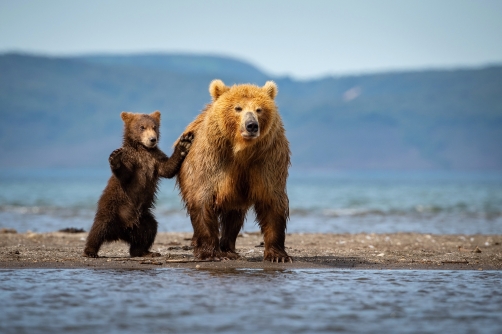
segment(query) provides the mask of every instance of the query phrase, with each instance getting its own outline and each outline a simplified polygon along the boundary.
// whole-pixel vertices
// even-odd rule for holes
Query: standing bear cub
[[[83,256],[98,257],[98,251],[104,242],[120,240],[127,242],[130,246],[130,257],[153,256],[160,256],[160,254],[149,252],[156,236],[158,224],[151,211],[154,206],[159,177],[171,178],[175,176],[189,150],[193,137],[191,133],[187,133],[179,139],[171,159],[156,146],[159,140],[160,112],[156,111],[150,114],[137,114],[126,112],[121,112],[121,117],[124,122],[124,134],[122,147],[112,152],[109,158],[112,175],[99,201],[93,225],[88,235]]]
[[[282,121],[274,101],[277,94],[277,88],[275,82],[269,81],[262,87],[247,84],[228,87],[220,80],[213,80],[208,88],[213,100],[186,129],[185,134],[193,133],[195,138],[177,177],[177,182],[194,230],[192,241],[195,256],[201,259],[239,258],[235,247],[236,239],[243,225],[246,213],[252,206],[264,237],[264,260],[272,261],[293,262],[285,250],[285,235],[286,225],[289,214],[289,203],[286,191],[286,183],[290,161],[290,151]]]

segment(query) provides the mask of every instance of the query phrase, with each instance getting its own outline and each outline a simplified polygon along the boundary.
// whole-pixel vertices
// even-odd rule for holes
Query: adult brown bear
[[[192,223],[194,231],[192,242],[195,257],[202,259],[239,258],[235,248],[236,238],[243,225],[246,213],[250,207],[254,207],[258,223],[264,236],[264,260],[293,262],[285,250],[285,237],[286,223],[289,216],[289,202],[286,190],[286,183],[290,161],[290,151],[283,124],[274,100],[277,94],[277,85],[269,80],[263,87],[247,84],[228,87],[220,80],[213,80],[210,85],[209,90],[213,100],[187,128],[184,133],[193,133],[195,138],[177,177],[177,183]]]

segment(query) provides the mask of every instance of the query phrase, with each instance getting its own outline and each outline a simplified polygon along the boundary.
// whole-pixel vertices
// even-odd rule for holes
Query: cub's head
[[[145,114],[126,112],[121,112],[121,117],[124,122],[124,143],[126,143],[134,146],[140,144],[147,148],[155,148],[158,142],[160,135],[159,129],[160,125],[160,118],[161,114],[158,110],[150,114]]]
[[[279,117],[276,105],[274,100],[277,94],[277,86],[273,81],[269,81],[262,87],[249,84],[237,85],[230,87],[226,86],[221,80],[213,80],[210,85],[209,90],[213,100],[213,110],[216,114],[216,118],[218,126],[228,139],[233,138],[235,143],[242,146],[246,146],[251,144],[266,137],[270,130],[276,123]]]

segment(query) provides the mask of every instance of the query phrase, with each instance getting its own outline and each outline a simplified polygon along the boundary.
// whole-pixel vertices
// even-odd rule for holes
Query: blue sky
[[[302,1],[265,0],[241,1],[196,1],[192,0],[174,1],[87,0],[83,1],[63,0],[0,0],[0,53],[18,51],[50,55],[75,55],[93,53],[135,53],[158,52],[224,55],[244,60],[273,75],[287,75],[302,79],[322,76],[378,72],[392,70],[415,70],[429,68],[477,67],[502,62],[502,1],[431,0],[327,1],[318,0]]]

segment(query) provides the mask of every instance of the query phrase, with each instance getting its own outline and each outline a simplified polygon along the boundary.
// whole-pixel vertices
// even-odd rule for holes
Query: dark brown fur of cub
[[[151,211],[154,206],[159,177],[172,178],[177,174],[190,147],[193,134],[185,134],[178,142],[171,158],[165,155],[157,146],[159,138],[160,112],[156,111],[150,114],[137,114],[122,112],[121,117],[124,122],[124,131],[123,146],[112,152],[109,158],[112,175],[99,201],[93,225],[88,235],[84,252],[84,256],[97,257],[102,243],[120,240],[127,242],[130,246],[130,257],[157,256],[161,254],[149,252],[156,236],[158,224]]]

